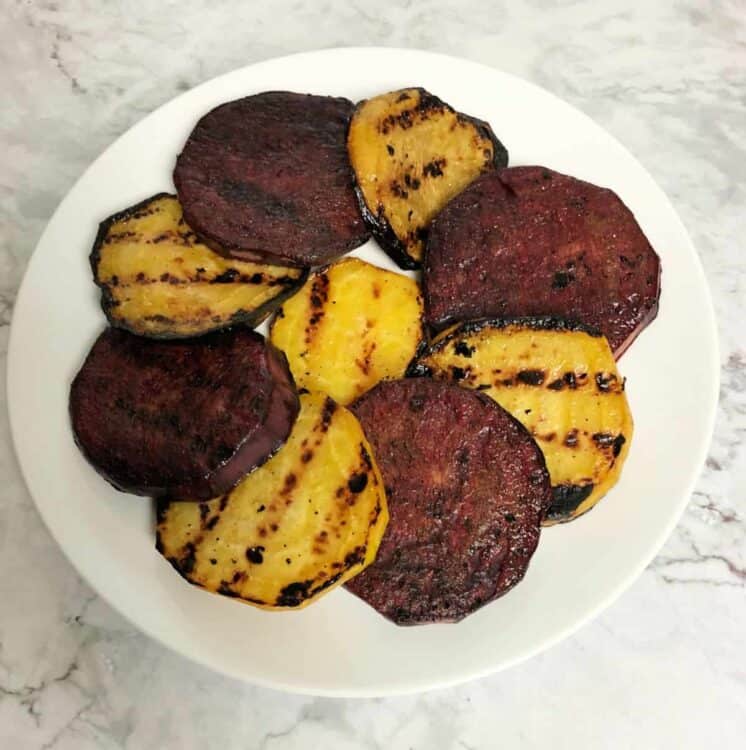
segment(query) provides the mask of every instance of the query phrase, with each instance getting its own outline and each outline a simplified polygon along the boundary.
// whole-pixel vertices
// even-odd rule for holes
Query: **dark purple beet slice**
[[[524,575],[539,538],[541,521],[552,495],[543,455],[525,428],[495,402],[480,393],[423,377],[381,383],[351,405],[371,444],[386,487],[390,520],[374,563],[346,586],[385,616],[400,625],[458,620],[511,589]]]
[[[555,316],[574,319],[602,330],[617,359],[657,314],[660,291],[660,261],[629,209],[613,191],[538,166],[509,168],[483,175],[447,205],[432,224],[426,250],[423,279],[427,323],[436,331],[456,322],[484,317]]]
[[[347,157],[346,132],[353,105],[348,99],[283,92],[266,92],[220,105],[200,119],[178,157],[174,173],[174,181],[187,223],[213,250],[238,259],[301,267],[324,264],[362,244],[369,237],[354,192],[352,171]]]
[[[237,328],[189,340],[157,340],[140,337],[109,327],[98,338],[71,386],[70,411],[75,440],[90,463],[117,489],[135,494],[190,499],[209,499],[228,491],[247,473],[268,459],[285,441],[300,409],[296,389],[284,355],[249,328]]]

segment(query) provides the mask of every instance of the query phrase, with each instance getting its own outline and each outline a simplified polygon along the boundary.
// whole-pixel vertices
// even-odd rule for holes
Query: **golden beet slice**
[[[207,590],[268,609],[290,609],[303,607],[363,570],[374,559],[388,520],[385,489],[368,443],[355,416],[329,398],[319,393],[301,396],[301,410],[287,443],[271,460],[244,479],[228,494],[203,503],[162,501],[158,507],[157,548],[186,580]]]
[[[272,343],[286,353],[297,387],[323,391],[345,406],[381,380],[402,377],[423,339],[422,304],[418,283],[408,277],[379,268],[355,258],[348,258],[312,274],[299,292],[285,302],[272,323],[270,335]]]
[[[161,338],[181,338],[195,336],[235,324],[257,325],[304,281],[306,271],[299,269],[226,259],[201,243],[183,218],[180,204],[175,196],[161,193],[114,215],[102,222],[91,256],[93,278],[102,291],[102,308],[111,324],[142,336]]]

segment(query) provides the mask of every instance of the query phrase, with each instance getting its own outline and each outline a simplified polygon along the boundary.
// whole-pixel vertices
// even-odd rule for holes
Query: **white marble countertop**
[[[746,260],[746,14],[744,0],[656,2],[592,1],[382,0],[368,4],[355,0],[283,0],[273,3],[171,1],[96,4],[80,0],[8,0],[0,27],[0,77],[3,93],[0,132],[0,374],[4,381],[8,328],[18,281],[45,223],[81,171],[107,145],[150,110],[193,85],[247,63],[295,51],[342,45],[408,45],[472,58],[532,80],[584,110],[631,149],[667,192],[691,233],[713,290],[721,335],[722,389],[715,437],[705,469],[685,515],[660,554],[638,581],[601,617],[555,648],[502,674],[454,689],[397,699],[350,701],[291,696],[237,683],[184,660],[139,634],[83,584],[44,528],[24,486],[11,447],[2,385],[0,417],[0,747],[4,750],[118,748],[165,750],[200,748],[284,750],[294,748],[467,750],[493,748],[743,748],[746,744]]]

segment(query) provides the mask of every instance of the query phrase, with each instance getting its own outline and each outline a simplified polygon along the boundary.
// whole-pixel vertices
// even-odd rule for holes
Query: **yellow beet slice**
[[[111,324],[140,335],[158,338],[177,338],[195,336],[237,323],[257,325],[304,281],[305,270],[226,259],[200,242],[183,219],[181,207],[175,195],[159,194],[109,218],[102,223],[90,257],[95,281],[102,291],[102,307]]]
[[[285,352],[297,387],[326,392],[339,403],[347,405],[381,380],[401,377],[414,356],[423,337],[422,319],[423,307],[418,285],[415,281],[400,274],[384,270],[355,258],[348,258],[312,274],[299,292],[285,302],[272,323],[270,337],[273,344]]]
[[[184,501],[159,503],[157,525],[157,548],[186,580],[209,591],[231,597],[268,609],[289,609],[303,607],[360,572],[373,561],[388,521],[384,486],[369,445],[355,416],[322,393],[301,395],[301,410],[287,443],[269,461],[248,475],[228,494],[203,503]]]

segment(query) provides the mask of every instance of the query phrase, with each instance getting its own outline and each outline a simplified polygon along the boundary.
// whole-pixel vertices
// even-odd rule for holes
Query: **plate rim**
[[[103,600],[138,631],[175,653],[214,672],[257,686],[294,694],[343,698],[368,698],[403,695],[448,688],[501,672],[551,648],[594,620],[620,597],[644,571],[663,546],[679,522],[690,500],[705,463],[713,437],[717,413],[721,372],[719,335],[712,294],[700,256],[676,208],[654,178],[628,147],[578,107],[532,81],[476,60],[412,47],[345,46],[322,48],[266,58],[218,75],[164,102],[125,130],[105,147],[87,166],[67,191],[48,220],[28,260],[15,297],[8,339],[6,369],[6,396],[12,447],[26,488],[35,508],[53,539],[80,578]],[[649,549],[617,584],[581,617],[533,646],[526,648],[496,665],[491,664],[437,680],[408,678],[386,688],[344,686],[339,688],[319,687],[308,683],[298,684],[246,674],[239,669],[218,667],[198,654],[190,653],[168,642],[160,633],[135,621],[132,616],[110,599],[109,595],[92,584],[82,566],[75,561],[61,541],[36,499],[30,479],[30,462],[24,463],[18,448],[17,430],[21,420],[13,396],[19,386],[12,365],[21,346],[17,313],[22,299],[29,294],[29,283],[35,264],[41,261],[38,252],[56,218],[79,185],[104,155],[133,130],[142,127],[175,101],[229,78],[266,64],[286,63],[308,57],[345,54],[355,55],[372,53],[436,58],[443,62],[474,66],[492,74],[498,74],[535,90],[565,107],[570,107],[576,115],[604,133],[650,179],[690,247],[696,275],[704,293],[705,308],[701,311],[713,350],[711,369],[711,393],[707,394],[708,404],[707,425],[696,459],[690,465],[687,489]]]

